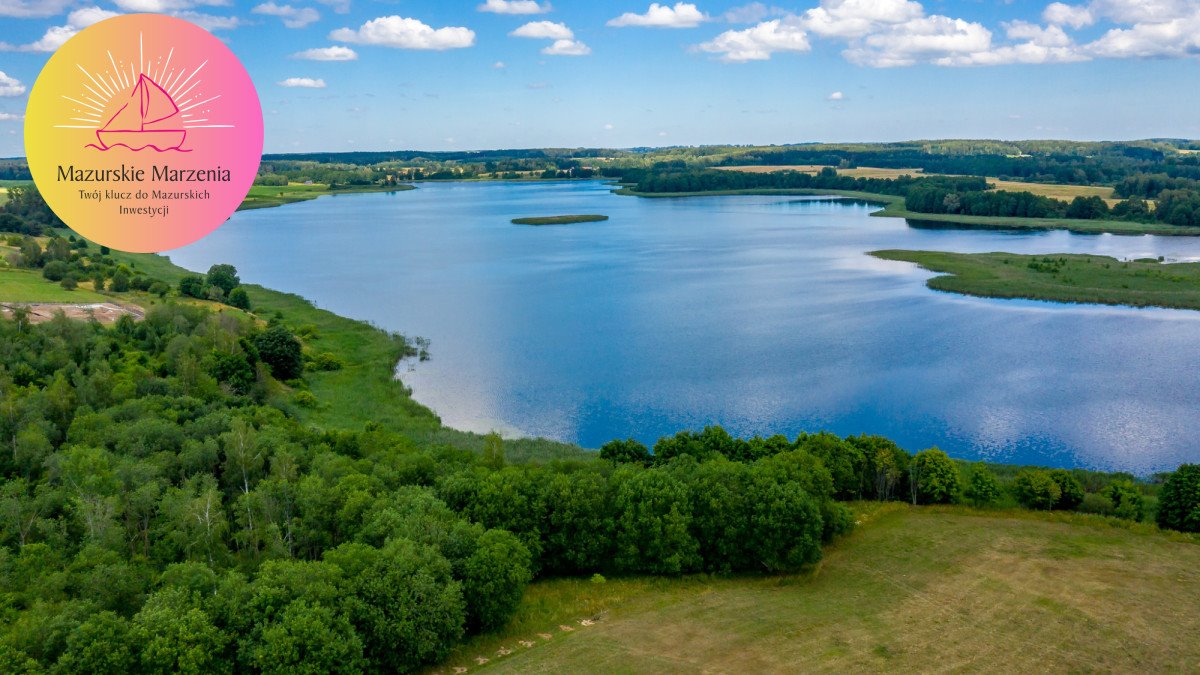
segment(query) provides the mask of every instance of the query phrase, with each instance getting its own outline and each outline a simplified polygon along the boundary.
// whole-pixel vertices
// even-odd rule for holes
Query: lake
[[[647,199],[613,195],[605,182],[425,183],[409,192],[334,196],[284,207],[241,212],[205,240],[168,254],[176,263],[199,272],[220,261],[236,265],[245,281],[303,295],[322,308],[431,341],[431,361],[400,366],[399,377],[452,428],[549,437],[594,448],[615,437],[635,437],[650,445],[659,436],[716,423],[737,435],[830,431],[886,435],[912,451],[935,445],[961,458],[1149,473],[1200,460],[1199,312],[983,299],[930,291],[923,282],[932,275],[907,263],[881,261],[863,254],[870,249],[899,248],[970,252],[1073,253],[1193,260],[1200,254],[1197,238],[911,228],[903,219],[869,217],[875,206],[799,197],[754,196]],[[512,225],[510,218],[572,213],[609,215],[607,222],[537,227]]]

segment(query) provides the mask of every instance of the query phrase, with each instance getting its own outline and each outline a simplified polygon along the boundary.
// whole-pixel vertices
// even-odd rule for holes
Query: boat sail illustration
[[[187,135],[180,114],[180,110],[172,97],[158,84],[144,73],[139,76],[129,99],[96,133],[99,142],[98,149],[105,151],[122,145],[134,151],[139,151],[149,147],[159,152],[173,150],[187,152],[182,147]]]

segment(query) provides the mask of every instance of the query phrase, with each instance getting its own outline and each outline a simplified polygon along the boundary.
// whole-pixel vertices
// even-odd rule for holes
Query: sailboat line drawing
[[[104,152],[120,145],[136,152],[150,147],[157,152],[175,151],[190,152],[182,148],[187,136],[180,114],[180,109],[170,94],[143,72],[138,78],[128,101],[122,106],[96,132],[98,145],[88,145]]]

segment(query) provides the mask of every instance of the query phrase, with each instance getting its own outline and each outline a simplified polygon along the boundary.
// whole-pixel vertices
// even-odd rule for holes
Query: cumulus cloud
[[[26,92],[27,87],[17,79],[7,75],[4,71],[0,71],[0,97],[13,97],[22,95]]]
[[[909,0],[823,0],[819,6],[804,13],[801,23],[806,30],[824,37],[858,38],[882,29],[921,18],[925,13],[920,3]]]
[[[280,86],[291,88],[309,88],[320,89],[326,87],[326,82],[322,79],[318,78],[296,77],[291,77],[276,83]]]
[[[341,28],[330,33],[330,39],[343,42],[383,46],[395,48],[429,50],[441,50],[471,47],[475,41],[475,32],[465,27],[446,27],[435,29],[418,20],[394,15],[374,19],[363,24],[359,29]]]
[[[5,43],[0,43],[0,51],[53,52],[82,29],[105,19],[117,16],[118,13],[95,7],[86,7],[75,10],[68,15],[66,25],[52,26],[46,30],[42,37],[30,44],[16,46]]]
[[[743,62],[769,59],[772,54],[779,52],[808,52],[812,48],[805,31],[794,18],[782,20],[778,19],[760,23],[751,28],[727,31],[698,46],[702,51],[718,54],[720,59],[729,62]]]
[[[0,121],[19,121],[25,118],[21,115],[3,112],[0,112]]]
[[[1069,26],[1076,29],[1091,25],[1095,20],[1089,8],[1085,6],[1071,5],[1060,2],[1053,2],[1044,9],[1042,17],[1048,24],[1060,26]]]
[[[241,19],[235,16],[221,16],[191,11],[175,12],[174,16],[187,20],[211,32],[218,30],[228,30],[236,28],[241,25]]]
[[[0,0],[0,16],[20,18],[44,18],[59,15],[72,4],[71,0]]]
[[[289,28],[302,28],[318,20],[320,15],[318,11],[308,7],[299,8],[288,5],[279,5],[274,2],[268,2],[257,5],[252,9],[252,13],[278,17],[282,19],[284,25]]]
[[[842,101],[846,98],[842,91],[834,91],[827,96],[827,100],[832,101]]]
[[[618,27],[626,27],[693,28],[710,19],[693,4],[681,2],[677,2],[673,7],[656,3],[652,3],[644,14],[626,13],[607,22],[607,26]]]
[[[875,67],[907,66],[926,61],[936,62],[945,65],[952,65],[956,60],[971,54],[985,52],[991,49],[992,33],[981,24],[939,15],[933,15],[893,25],[884,30],[866,36],[856,45],[850,47],[844,53],[845,57],[853,63]]]
[[[509,36],[528,38],[541,39],[570,40],[574,38],[574,32],[564,24],[548,21],[536,21],[527,23],[510,32]]]
[[[229,0],[114,0],[115,4],[120,8],[129,12],[168,13],[177,12],[199,6],[227,6],[231,4]]]
[[[753,2],[746,5],[732,8],[726,11],[721,17],[725,22],[743,24],[756,23],[771,16],[787,15],[787,11],[774,6],[769,7],[761,2]]]
[[[341,46],[329,46],[331,47],[309,49],[293,54],[293,58],[317,61],[351,61],[358,59],[358,54],[353,50],[347,47]]]
[[[506,63],[502,61],[497,61],[492,65],[493,69],[501,70],[507,67]]]
[[[585,44],[579,41],[571,39],[560,39],[554,41],[551,45],[542,49],[541,53],[547,55],[570,56],[584,56],[591,53],[591,49]]]
[[[500,14],[519,15],[541,14],[551,11],[550,3],[539,3],[534,0],[488,0],[477,7],[478,11]]]

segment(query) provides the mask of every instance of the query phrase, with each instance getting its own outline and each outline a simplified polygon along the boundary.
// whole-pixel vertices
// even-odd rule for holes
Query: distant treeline
[[[894,179],[855,177],[840,174],[829,166],[814,174],[796,171],[785,171],[758,173],[736,171],[679,169],[668,165],[646,169],[635,169],[618,172],[621,181],[633,185],[635,191],[646,193],[674,193],[788,189],[820,189],[854,191],[901,196],[918,187],[934,187],[950,192],[966,192],[987,190],[986,179],[970,176],[904,176]]]
[[[47,229],[65,226],[55,213],[48,206],[36,188],[31,185],[15,186],[8,188],[8,200],[0,208],[0,232],[37,236],[42,234]]]
[[[1033,142],[1007,145],[972,141],[926,143],[920,142],[850,146],[820,146],[789,148],[772,148],[733,155],[722,161],[722,165],[823,165],[851,168],[860,166],[921,169],[927,172],[986,176],[1025,181],[1070,184],[1112,184],[1138,173],[1161,173],[1171,177],[1200,179],[1200,156],[1180,155],[1164,144]],[[1002,148],[1009,151],[1003,154],[996,151]]]

